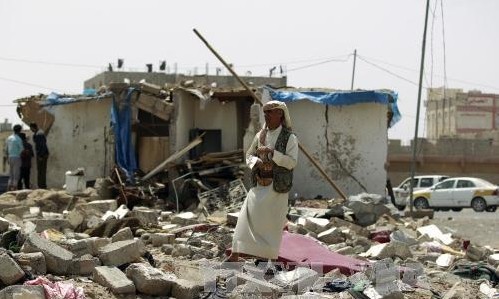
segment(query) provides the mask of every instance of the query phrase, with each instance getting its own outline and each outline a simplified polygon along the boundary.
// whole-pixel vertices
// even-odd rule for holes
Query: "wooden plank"
[[[139,167],[143,172],[147,173],[153,169],[163,161],[169,157],[169,137],[140,137],[138,144]]]

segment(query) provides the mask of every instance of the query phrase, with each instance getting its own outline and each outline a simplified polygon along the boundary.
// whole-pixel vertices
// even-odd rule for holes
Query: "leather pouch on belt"
[[[258,184],[262,186],[268,186],[272,183],[273,177],[273,166],[272,162],[263,162],[261,166],[259,168],[257,172],[256,177]]]

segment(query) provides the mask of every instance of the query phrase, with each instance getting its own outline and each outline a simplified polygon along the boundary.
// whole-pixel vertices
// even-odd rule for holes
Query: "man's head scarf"
[[[263,111],[273,110],[275,109],[279,109],[283,111],[284,118],[281,123],[282,126],[288,128],[286,129],[291,130],[291,122],[289,113],[287,107],[285,103],[280,101],[273,100],[268,102],[263,105]],[[264,145],[265,143],[266,145],[266,134],[268,129],[267,124],[264,124],[264,125],[260,132],[260,143]]]
[[[263,105],[263,111],[273,110],[275,109],[279,109],[283,111],[284,119],[282,123],[280,124],[290,130],[291,130],[291,121],[289,113],[287,107],[285,103],[280,101],[273,100],[268,102]],[[265,126],[263,127],[266,127],[266,123]]]

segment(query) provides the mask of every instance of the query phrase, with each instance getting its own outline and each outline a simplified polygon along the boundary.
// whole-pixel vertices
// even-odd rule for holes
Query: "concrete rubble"
[[[38,277],[69,283],[83,288],[90,298],[124,298],[118,296],[131,296],[139,298],[250,298],[370,298],[498,298],[496,285],[499,281],[499,250],[470,243],[434,225],[428,217],[417,219],[405,217],[391,209],[378,195],[360,194],[342,202],[330,200],[324,208],[309,208],[304,204],[291,207],[285,229],[288,234],[305,236],[337,257],[349,257],[362,262],[363,267],[352,269],[333,269],[325,273],[323,265],[308,263],[304,260],[279,259],[277,263],[256,263],[251,258],[239,264],[221,264],[230,246],[233,230],[237,222],[239,205],[232,203],[208,214],[202,208],[176,212],[158,204],[147,206],[131,206],[119,205],[116,199],[102,198],[95,189],[90,188],[81,194],[71,195],[62,191],[42,190],[27,190],[10,192],[0,195],[0,298],[47,298],[41,286],[24,284]],[[280,248],[284,254],[289,248]]]

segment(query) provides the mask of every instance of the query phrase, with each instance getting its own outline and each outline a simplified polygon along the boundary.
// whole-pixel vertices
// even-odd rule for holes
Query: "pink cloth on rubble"
[[[80,287],[75,287],[73,284],[61,282],[52,282],[45,277],[41,276],[33,280],[27,281],[23,284],[28,285],[40,285],[44,287],[45,293],[47,299],[86,299],[83,289]]]

